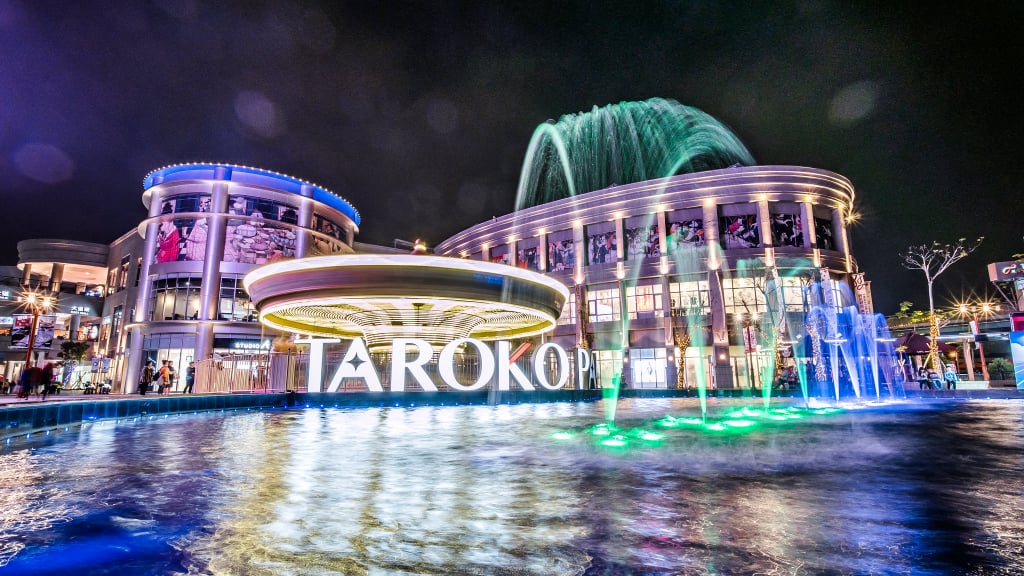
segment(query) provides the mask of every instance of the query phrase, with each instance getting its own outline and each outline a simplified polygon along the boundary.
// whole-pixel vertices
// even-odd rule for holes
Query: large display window
[[[150,320],[185,320],[198,318],[200,306],[200,294],[202,279],[200,275],[184,274],[170,274],[155,280],[153,286],[153,295],[150,308]]]
[[[666,388],[667,359],[666,348],[648,348],[636,349],[630,348],[629,353],[630,375],[630,388],[662,389]]]
[[[548,271],[570,271],[574,269],[575,263],[575,248],[571,230],[566,230],[548,235],[548,258],[547,265]]]
[[[587,255],[589,264],[608,264],[617,262],[617,239],[614,224],[609,222],[590,226],[587,227]]]
[[[684,253],[706,246],[706,241],[703,218],[699,214],[699,210],[687,210],[683,211],[677,211],[670,214],[667,221],[668,226],[666,239],[667,249],[670,254]]]
[[[626,259],[631,260],[639,260],[651,258],[657,258],[661,256],[659,233],[657,224],[650,222],[650,217],[628,219],[624,232],[626,239]]]
[[[660,283],[654,284],[631,286],[625,287],[625,295],[629,319],[635,320],[636,319],[663,317],[662,292]]]
[[[589,319],[592,322],[597,322],[616,321],[621,320],[621,315],[620,296],[618,288],[597,289],[595,288],[587,291]]]

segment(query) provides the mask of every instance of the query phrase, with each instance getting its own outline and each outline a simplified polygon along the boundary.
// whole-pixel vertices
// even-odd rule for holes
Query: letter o
[[[533,358],[534,370],[535,377],[540,385],[549,390],[557,390],[563,388],[567,381],[569,376],[569,360],[566,351],[560,346],[553,342],[548,342],[539,347]],[[559,375],[557,383],[553,385],[548,382],[544,367],[546,356],[548,349],[552,349],[555,351],[559,366]]]
[[[470,338],[461,338],[452,341],[445,345],[439,355],[438,362],[439,371],[442,379],[450,388],[461,391],[472,391],[484,387],[493,377],[495,365],[495,358],[490,348],[482,341]],[[457,350],[462,344],[470,344],[478,349],[480,360],[480,376],[477,381],[470,385],[464,385],[458,381],[454,372],[454,357]]]

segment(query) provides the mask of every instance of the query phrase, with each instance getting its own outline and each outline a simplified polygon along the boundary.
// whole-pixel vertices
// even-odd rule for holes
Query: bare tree
[[[903,266],[908,269],[915,270],[921,270],[925,275],[928,289],[929,305],[930,344],[929,357],[936,371],[941,373],[942,369],[937,348],[938,324],[934,307],[933,286],[935,279],[951,266],[977,249],[985,237],[980,237],[974,241],[968,242],[965,238],[961,238],[952,244],[942,244],[936,241],[930,244],[910,246],[900,254]]]

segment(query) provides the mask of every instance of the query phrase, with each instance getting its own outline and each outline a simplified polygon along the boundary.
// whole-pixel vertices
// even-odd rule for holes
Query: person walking
[[[40,369],[41,395],[42,399],[45,400],[50,390],[53,379],[53,367],[52,363],[48,362]]]
[[[190,361],[188,366],[186,369],[185,382],[185,386],[182,393],[187,394],[192,393],[194,384],[196,370],[194,361]]]
[[[159,395],[163,394],[165,386],[167,385],[167,368],[168,360],[165,359],[160,362],[162,362],[161,367],[157,370],[155,383],[156,382],[157,387],[156,392]]]
[[[154,364],[152,360],[147,360],[147,361],[141,375],[138,389],[139,395],[145,395],[147,392],[155,377]]]

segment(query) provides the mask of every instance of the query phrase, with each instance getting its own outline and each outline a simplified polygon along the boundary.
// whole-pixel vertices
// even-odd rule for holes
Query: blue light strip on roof
[[[300,194],[302,186],[307,185],[313,188],[313,199],[339,211],[351,219],[356,226],[360,226],[361,218],[357,210],[346,200],[326,189],[304,180],[268,170],[252,167],[229,164],[209,163],[189,163],[169,166],[152,171],[145,178],[143,184],[145,190],[153,187],[158,176],[162,182],[197,179],[213,179],[214,171],[218,168],[225,168],[229,171],[226,181],[232,181],[235,174],[253,174],[273,179],[275,187],[286,192]],[[200,174],[207,171],[209,174]]]

